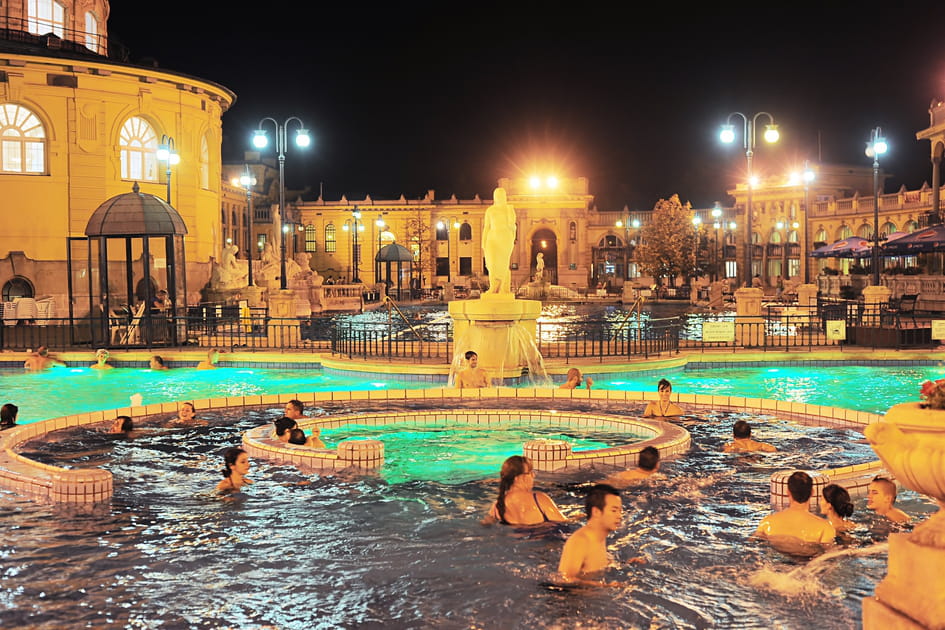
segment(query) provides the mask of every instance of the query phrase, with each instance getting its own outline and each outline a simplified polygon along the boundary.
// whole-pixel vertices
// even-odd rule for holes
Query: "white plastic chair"
[[[17,322],[16,313],[16,308],[14,302],[10,301],[5,301],[3,304],[3,324],[7,326],[15,326]]]
[[[17,320],[25,320],[36,321],[38,314],[38,310],[36,300],[33,298],[27,298],[24,297],[16,299],[15,303]]]

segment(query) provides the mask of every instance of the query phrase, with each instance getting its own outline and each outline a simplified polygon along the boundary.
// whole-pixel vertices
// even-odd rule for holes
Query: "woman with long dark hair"
[[[227,449],[224,453],[224,468],[222,472],[224,479],[217,484],[216,489],[217,492],[236,492],[240,490],[242,486],[252,484],[252,480],[245,476],[249,472],[250,462],[247,452],[242,449],[237,447]]]
[[[519,526],[535,525],[547,522],[561,522],[569,520],[560,511],[551,498],[546,493],[533,491],[534,473],[532,463],[528,458],[516,455],[506,459],[501,468],[498,498],[491,508],[485,522],[496,522]]]

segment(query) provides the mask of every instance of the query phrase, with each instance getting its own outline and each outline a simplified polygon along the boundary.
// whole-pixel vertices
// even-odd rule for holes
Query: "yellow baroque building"
[[[87,221],[99,205],[113,196],[130,192],[137,181],[142,192],[168,199],[187,225],[188,303],[208,278],[210,257],[219,252],[224,241],[220,228],[222,115],[233,103],[236,95],[218,84],[171,71],[128,63],[126,52],[109,46],[106,27],[109,9],[108,0],[10,0],[0,5],[0,217],[0,283],[5,301],[18,291],[31,290],[35,296],[52,296],[65,305],[68,291],[63,262],[67,259],[67,237],[83,237]],[[179,156],[179,163],[159,158],[162,145]]]

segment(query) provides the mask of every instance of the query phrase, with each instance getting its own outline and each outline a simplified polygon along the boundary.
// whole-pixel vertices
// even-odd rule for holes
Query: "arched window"
[[[897,231],[895,224],[891,222],[887,222],[881,226],[880,233],[881,238],[886,238],[890,235]]]
[[[31,33],[41,35],[51,32],[61,38],[64,38],[65,18],[65,6],[55,0],[29,0],[27,4],[28,18],[28,28]]]
[[[472,227],[468,222],[464,222],[459,229],[459,239],[463,241],[467,241],[472,240]]]
[[[799,241],[799,237],[798,232],[797,230],[793,230],[789,232],[788,237],[788,242],[791,243],[798,243]]]
[[[102,53],[99,40],[98,25],[98,20],[92,12],[86,12],[85,17],[85,46],[90,50],[97,53]]]
[[[121,162],[121,178],[126,179],[157,182],[157,159],[156,154],[158,147],[157,137],[151,125],[141,117],[133,116],[124,123],[121,129],[119,141]]]
[[[837,236],[837,240],[845,239],[851,237],[853,234],[852,230],[848,225],[843,225],[838,229]]]
[[[903,229],[904,232],[911,233],[918,229],[918,223],[913,220],[909,220],[904,224]]]
[[[771,231],[768,242],[772,244],[780,244],[782,241],[782,236],[780,230],[775,229]]]
[[[576,222],[570,222],[569,227],[569,241],[575,242],[577,237],[577,233]]]
[[[325,252],[330,253],[334,253],[336,250],[336,228],[331,222],[325,226]]]
[[[598,247],[604,248],[607,247],[615,247],[619,246],[619,240],[616,236],[612,235],[606,235],[598,242]]]
[[[15,276],[4,284],[2,291],[2,297],[3,301],[12,301],[16,298],[22,297],[31,298],[35,295],[33,286],[27,278],[20,276]]]
[[[200,143],[199,170],[200,185],[202,189],[210,189],[209,164],[209,145],[206,136],[202,136]]]
[[[21,106],[13,104],[5,104],[0,107],[0,169],[6,173],[45,173],[45,131],[38,117],[29,110]]]
[[[314,225],[310,224],[305,226],[305,252],[317,252],[317,231]]]
[[[446,241],[448,238],[448,225],[447,221],[441,221],[436,224],[435,229],[435,237],[437,241]]]
[[[858,228],[857,232],[857,236],[867,239],[872,239],[873,235],[873,230],[872,225],[864,223]]]

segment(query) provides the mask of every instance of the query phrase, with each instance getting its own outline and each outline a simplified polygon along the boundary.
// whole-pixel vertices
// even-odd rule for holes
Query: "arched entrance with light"
[[[542,228],[535,231],[531,239],[531,248],[529,260],[529,278],[534,280],[537,269],[538,253],[542,254],[544,263],[543,281],[553,284],[557,284],[558,277],[557,272],[557,237],[551,229]]]

